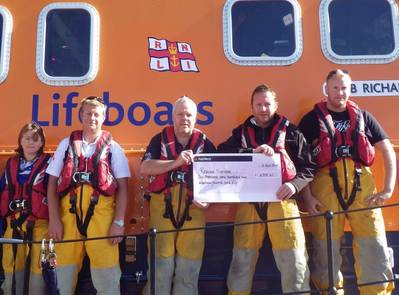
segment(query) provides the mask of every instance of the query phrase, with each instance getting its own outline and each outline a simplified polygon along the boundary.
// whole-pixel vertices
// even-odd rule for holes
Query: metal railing
[[[328,262],[328,279],[329,281],[327,289],[310,290],[298,292],[282,293],[277,293],[286,295],[293,294],[321,294],[322,292],[326,292],[332,295],[337,294],[338,290],[344,288],[336,288],[334,285],[334,261],[332,241],[332,235],[333,229],[332,222],[335,215],[345,214],[371,210],[375,209],[399,206],[399,202],[390,204],[359,209],[338,211],[338,212],[327,211],[323,213],[314,215],[305,215],[294,217],[273,219],[262,221],[246,222],[225,224],[207,225],[200,227],[178,229],[158,231],[154,228],[149,229],[149,256],[150,278],[150,294],[155,295],[155,245],[157,235],[178,232],[189,231],[206,230],[255,224],[278,222],[297,219],[306,219],[320,217],[324,217],[326,228],[326,234],[327,236],[326,243]],[[99,240],[120,237],[124,238],[129,237],[133,237],[137,235],[123,234],[125,235],[91,237],[91,238],[74,239],[58,241],[54,241],[55,244],[81,242]],[[44,241],[31,241],[19,239],[4,238],[0,238],[0,244],[42,244]],[[387,280],[369,282],[360,284],[355,284],[356,287],[361,287],[391,282],[399,280],[395,278]]]
[[[323,213],[314,215],[309,215],[285,218],[273,219],[263,221],[247,222],[237,223],[231,224],[209,225],[202,227],[198,227],[179,229],[158,231],[154,228],[149,229],[150,268],[150,294],[155,295],[155,250],[156,236],[160,234],[166,234],[176,232],[202,230],[225,227],[239,226],[243,226],[252,224],[256,224],[278,222],[297,219],[303,219],[320,217],[324,217],[326,228],[326,233],[327,237],[326,240],[328,271],[328,288],[326,289],[310,290],[297,292],[281,293],[277,293],[286,295],[291,294],[320,294],[326,292],[330,295],[337,294],[338,290],[344,288],[336,288],[334,284],[334,261],[332,241],[332,235],[333,229],[332,222],[335,215],[345,214],[371,210],[375,209],[399,206],[399,202],[390,204],[365,208],[349,210],[337,211],[338,212],[327,211]],[[397,281],[397,279],[387,279],[389,280],[376,281],[359,284],[356,284],[357,287],[361,287]]]

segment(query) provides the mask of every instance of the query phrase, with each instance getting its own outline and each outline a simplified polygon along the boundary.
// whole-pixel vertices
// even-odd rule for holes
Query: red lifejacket
[[[318,118],[320,129],[320,139],[318,144],[313,150],[318,166],[322,167],[335,162],[344,156],[352,158],[355,162],[359,162],[366,166],[370,166],[373,162],[375,157],[375,150],[369,141],[365,132],[365,124],[362,112],[354,102],[348,100],[346,108],[347,108],[349,114],[350,126],[344,133],[335,128],[332,117],[328,110],[326,102],[322,102],[315,105],[314,110]]]
[[[177,171],[185,173],[189,172],[189,166],[183,165],[175,170],[171,171],[152,177],[149,184],[148,189],[150,192],[159,193],[163,192],[167,188],[173,187],[176,183],[175,179],[171,176]],[[167,126],[161,133],[161,153],[160,160],[173,160],[177,159],[179,155],[176,150],[176,139],[173,126]],[[195,155],[202,152],[204,148],[206,137],[200,130],[194,129],[187,149],[191,149]],[[188,186],[189,192],[192,196],[192,186],[190,183]]]
[[[289,181],[293,179],[296,175],[296,169],[294,164],[290,158],[285,148],[285,144],[286,130],[289,123],[288,119],[280,115],[277,121],[272,128],[269,140],[266,144],[272,147],[275,153],[280,153],[281,164],[282,182],[284,183]],[[247,124],[243,124],[241,130],[241,144],[242,148],[255,148],[259,146],[255,138],[255,128]]]
[[[64,158],[64,165],[59,178],[57,188],[57,192],[60,197],[64,196],[77,186],[83,183],[88,183],[93,187],[96,192],[106,196],[113,196],[117,189],[117,184],[112,172],[111,163],[111,143],[112,137],[110,133],[103,130],[100,136],[97,140],[95,151],[90,157],[85,158],[81,151],[82,145],[82,130],[77,131],[73,131],[70,136],[69,145]]]
[[[47,183],[45,180],[46,176],[45,172],[51,155],[45,154],[41,154],[34,164],[31,172],[27,181],[23,184],[18,184],[18,177],[20,161],[21,159],[19,155],[8,159],[5,172],[7,182],[1,194],[1,216],[5,217],[20,212],[31,216],[35,219],[48,219],[49,217],[47,201]]]

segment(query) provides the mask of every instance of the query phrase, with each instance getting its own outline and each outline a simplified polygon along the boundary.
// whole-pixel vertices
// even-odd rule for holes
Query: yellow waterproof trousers
[[[14,260],[12,245],[8,244],[3,244],[3,252],[2,263],[4,271],[5,279],[2,285],[2,289],[5,295],[9,295],[12,294],[12,281],[14,264],[15,262],[16,295],[23,294],[25,262],[29,251],[28,245],[24,244],[18,245],[16,259]],[[38,294],[44,294],[45,290],[45,284],[41,274],[40,259],[40,244],[32,244],[30,272],[29,289],[29,294],[35,295]],[[43,238],[47,238],[48,226],[48,220],[38,219],[35,223],[33,230],[33,240],[38,241],[42,240]],[[6,221],[7,223],[7,228],[3,238],[12,238],[12,228],[10,224],[11,219],[9,216]],[[22,234],[26,234],[26,226],[27,222],[22,224]]]
[[[107,238],[93,241],[66,243],[57,243],[55,246],[55,251],[57,255],[57,272],[59,289],[62,295],[70,294],[74,294],[77,281],[77,274],[81,268],[83,259],[86,252],[90,260],[90,266],[92,282],[98,294],[120,294],[120,290],[119,286],[121,273],[119,265],[119,252],[118,245],[112,245]],[[95,237],[108,236],[110,227],[113,221],[114,215],[114,197],[109,197],[100,195],[92,217],[88,226],[87,233],[87,238]],[[68,212],[71,206],[69,194],[61,199],[61,217],[64,228],[63,240],[80,239],[83,237],[78,230],[76,223],[76,214]],[[84,219],[90,203],[90,198],[94,189],[89,185],[86,184],[77,189],[77,211],[79,215],[82,209]],[[83,191],[81,195],[81,188]]]
[[[155,294],[158,295],[194,295],[198,294],[198,281],[204,248],[204,230],[197,230],[193,231],[186,231],[163,234],[157,234],[155,242],[156,251],[155,272]],[[174,230],[175,228],[170,220],[164,217],[165,208],[164,195],[151,193],[150,206],[150,227],[157,229],[157,231],[170,230]],[[184,222],[182,229],[201,227],[205,226],[205,218],[203,210],[191,205],[189,211],[191,219]],[[176,217],[178,208],[180,186],[177,185],[171,188],[173,209]],[[184,209],[187,193],[185,187],[181,192],[181,202],[180,217]],[[150,282],[149,279],[143,294],[149,294],[150,288]],[[150,278],[150,268],[147,277]]]
[[[344,214],[333,215],[332,225],[333,229],[332,236],[334,267],[334,284],[337,289],[343,286],[343,279],[340,269],[342,259],[340,253],[340,242],[344,232],[345,217],[347,218],[351,227],[353,236],[353,248],[355,260],[355,268],[358,284],[363,284],[369,282],[393,279],[393,275],[389,259],[389,253],[385,233],[384,220],[380,209]],[[314,252],[312,278],[318,288],[325,290],[328,286],[328,271],[326,241],[326,225],[323,217],[312,218],[312,228]],[[319,170],[311,185],[312,194],[324,205],[325,210],[336,212],[342,210],[333,187],[332,179],[329,174],[329,166]],[[369,168],[363,167],[361,177],[361,191],[357,192],[355,200],[347,210],[366,208],[365,199],[376,190],[374,180]],[[377,295],[390,294],[394,287],[393,283],[382,284],[366,286],[359,288],[360,294]],[[350,195],[354,182],[354,161],[346,159],[345,167],[347,172],[348,190]],[[345,188],[343,160],[336,163],[340,188]],[[339,294],[343,294],[343,290],[339,290]]]
[[[281,273],[281,282],[283,292],[290,292],[310,290],[309,283],[309,271],[307,263],[308,256],[306,250],[304,233],[300,218],[291,220],[267,223],[267,229],[271,241],[274,258],[277,266]],[[236,226],[234,230],[234,246],[232,259],[227,280],[227,284],[229,291],[228,295],[246,295],[251,293],[252,281],[259,253],[259,250],[262,245],[265,233],[265,225],[264,223],[239,226]],[[299,216],[299,211],[295,200],[289,200],[285,201],[268,203],[267,214],[267,220]],[[260,219],[253,204],[242,203],[238,205],[235,222],[239,223],[243,222],[260,221]]]

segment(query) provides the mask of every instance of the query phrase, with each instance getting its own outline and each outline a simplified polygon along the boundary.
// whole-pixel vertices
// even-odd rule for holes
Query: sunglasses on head
[[[95,96],[90,96],[86,98],[83,100],[88,101],[92,101],[94,100],[100,102],[101,104],[105,104],[103,98]]]
[[[36,121],[32,120],[30,123],[31,127],[35,129],[41,129],[41,127]]]

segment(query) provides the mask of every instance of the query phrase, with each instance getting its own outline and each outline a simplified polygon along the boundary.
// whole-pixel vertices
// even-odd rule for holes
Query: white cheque
[[[201,154],[195,156],[193,166],[193,175],[194,199],[203,202],[215,203],[216,202],[268,202],[279,201],[276,196],[276,192],[282,183],[281,176],[281,168],[280,155],[276,154],[271,157],[266,156],[262,154],[246,154]]]

